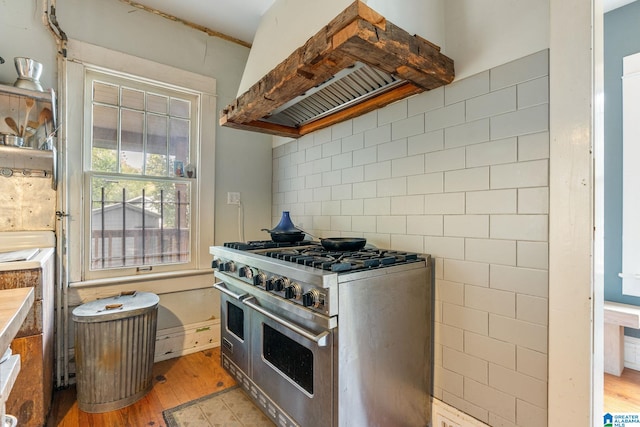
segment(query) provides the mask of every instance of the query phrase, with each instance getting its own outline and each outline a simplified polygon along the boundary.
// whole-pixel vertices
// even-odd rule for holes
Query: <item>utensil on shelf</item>
[[[17,124],[14,119],[10,117],[6,117],[5,119],[5,123],[9,126],[14,133],[19,136],[20,134],[20,132]]]
[[[33,108],[35,104],[35,100],[32,98],[26,98],[25,101],[26,106],[26,110],[23,129],[22,127],[21,129],[22,133],[21,132],[21,136],[25,137],[25,131],[28,126],[30,112],[32,108]]]

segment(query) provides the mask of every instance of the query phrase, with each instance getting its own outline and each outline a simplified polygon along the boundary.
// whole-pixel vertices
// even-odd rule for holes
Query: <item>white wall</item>
[[[455,60],[456,78],[464,78],[503,63],[549,47],[549,2],[536,0],[493,0],[489,2],[470,0],[447,0],[445,4],[446,34],[443,52]]]
[[[69,38],[100,46],[215,78],[217,82],[217,105],[223,107],[234,99],[248,53],[248,48],[206,34],[155,15],[113,0],[66,0],[58,2],[57,15],[59,23]],[[203,158],[203,167],[215,168],[216,180],[214,189],[213,184],[203,186],[204,191],[216,191],[215,217],[207,219],[215,222],[215,240],[208,245],[238,239],[238,207],[226,205],[226,191],[240,191],[244,207],[244,225],[247,239],[265,238],[260,228],[270,226],[271,176],[271,155],[270,138],[263,135],[221,128],[217,124],[218,116],[207,118],[216,123],[216,153],[215,164]],[[3,41],[0,48],[0,54],[7,62],[0,67],[0,82],[11,85],[17,76],[13,64],[13,56],[30,56],[44,63],[43,86],[57,89],[56,46],[52,37],[42,24],[42,0],[36,1],[3,2],[0,17],[0,32]],[[214,277],[210,275],[179,279],[146,281],[133,285],[116,286],[111,292],[102,287],[72,292],[71,297],[74,305],[109,292],[114,293],[128,286],[137,286],[139,290],[160,292],[164,313],[172,313],[158,320],[162,328],[166,328],[216,317],[219,313],[217,295],[210,287]],[[187,292],[193,302],[187,309],[183,308],[184,296],[176,297],[173,291],[201,286],[203,290]],[[69,127],[78,126],[74,123],[64,123]]]
[[[276,0],[263,17],[258,28],[237,95],[242,94],[263,76],[286,58],[353,2],[352,0],[332,0],[321,2],[313,0]],[[444,40],[444,9],[442,0],[426,2],[419,0],[397,0],[393,2],[378,0],[363,1],[394,24],[413,34],[417,34],[442,47]]]
[[[303,137],[274,149],[274,218],[283,210],[291,211],[294,223],[321,237],[360,236],[378,247],[432,254],[435,259],[435,349],[434,396],[488,424],[522,426],[546,424],[547,409],[548,202],[549,194],[548,50],[544,50],[448,85],[395,103],[384,108]]]

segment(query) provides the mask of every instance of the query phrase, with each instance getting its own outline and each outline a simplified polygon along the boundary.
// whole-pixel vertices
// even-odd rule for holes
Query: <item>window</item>
[[[640,124],[637,119],[640,114],[640,52],[623,58],[623,148],[624,152],[623,161],[623,209],[622,270],[620,274],[622,278],[623,295],[640,296],[640,222],[638,218],[638,211],[640,207],[640,198],[638,194],[638,187],[640,183],[640,174],[637,169],[637,160],[640,155],[640,146],[637,141],[640,136]]]
[[[216,111],[216,79],[77,41],[70,41],[64,73],[64,87],[61,91],[61,107],[65,125],[59,138],[61,183],[59,209],[68,219],[59,222],[67,284],[73,287],[127,284],[137,280],[161,279],[166,289],[185,289],[202,286],[202,280],[184,280],[183,277],[210,274],[210,248],[214,241],[214,202]]]
[[[85,89],[91,96],[89,112],[91,127],[89,170],[90,182],[88,198],[91,202],[90,228],[91,232],[89,269],[94,270],[137,267],[153,265],[188,263],[190,259],[192,182],[184,169],[191,170],[190,162],[197,160],[191,137],[197,127],[197,120],[192,117],[198,96],[127,78],[117,78],[101,72],[88,71]]]

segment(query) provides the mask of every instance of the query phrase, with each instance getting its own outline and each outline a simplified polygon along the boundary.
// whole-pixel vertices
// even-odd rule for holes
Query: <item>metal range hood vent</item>
[[[393,24],[361,2],[357,0],[288,57],[222,111],[220,125],[228,127],[296,138],[305,134],[366,113],[408,96],[448,84],[454,79],[453,60],[440,53],[440,48],[416,35],[411,35]]]
[[[356,104],[393,88],[404,82],[393,76],[359,62],[355,65],[339,72],[328,80],[303,94],[287,102],[267,116],[259,120],[265,122],[294,127],[298,127],[327,116]]]

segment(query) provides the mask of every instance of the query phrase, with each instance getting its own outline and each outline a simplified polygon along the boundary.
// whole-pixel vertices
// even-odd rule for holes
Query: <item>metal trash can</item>
[[[154,293],[132,291],[123,293],[117,296],[101,299],[84,304],[75,308],[72,313],[75,329],[75,349],[77,398],[80,410],[91,413],[107,412],[125,407],[139,400],[152,388],[152,370],[154,357],[159,297]]]

